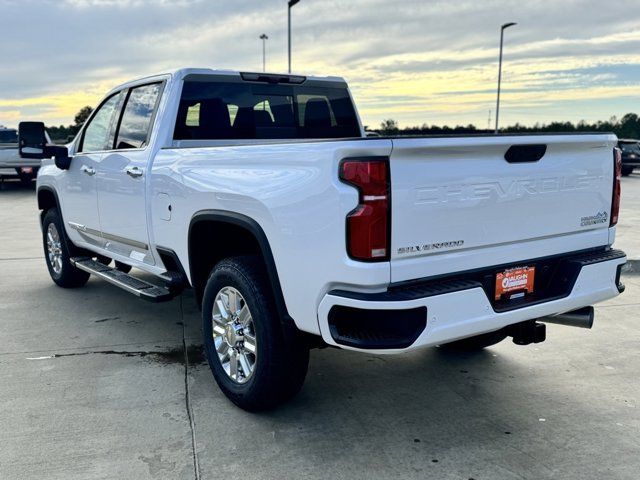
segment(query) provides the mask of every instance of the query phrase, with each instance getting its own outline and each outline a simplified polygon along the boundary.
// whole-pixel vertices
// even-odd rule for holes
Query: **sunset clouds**
[[[293,8],[294,72],[344,76],[351,84],[365,123],[376,127],[383,118],[396,118],[401,125],[474,123],[483,128],[495,103],[499,25],[510,20],[519,24],[506,32],[501,118],[504,124],[546,122],[554,120],[595,120],[640,110],[640,10],[636,2],[556,1],[463,1],[303,0]],[[1,60],[0,65],[0,124],[14,125],[22,119],[41,119],[51,124],[70,123],[75,112],[85,104],[95,104],[108,89],[129,78],[184,66],[201,66],[225,69],[260,70],[262,65],[260,33],[267,33],[267,70],[286,72],[286,0],[186,1],[99,0],[35,1],[0,0]]]

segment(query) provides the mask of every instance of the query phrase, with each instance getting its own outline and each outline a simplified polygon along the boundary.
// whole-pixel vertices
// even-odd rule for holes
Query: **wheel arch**
[[[229,256],[227,253],[236,254],[234,250],[235,246],[230,250],[228,240],[223,241],[222,249],[218,252],[210,252],[203,263],[198,261],[205,247],[202,243],[205,238],[197,238],[203,231],[207,233],[206,239],[211,240],[211,228],[223,226],[230,226],[238,232],[243,232],[243,242],[239,242],[246,248],[251,248],[258,251],[247,252],[259,254],[262,259],[269,279],[279,316],[287,325],[295,325],[287,310],[273,254],[267,237],[262,228],[256,221],[249,217],[238,213],[220,210],[203,210],[194,214],[190,221],[188,233],[188,259],[191,282],[199,302],[202,297],[202,292],[210,271],[218,261]],[[215,249],[216,245],[209,245]]]
[[[62,207],[57,193],[55,189],[49,186],[42,186],[37,188],[37,204],[40,211],[40,222],[42,223],[44,216],[49,209],[53,208],[57,208],[59,214],[66,229],[66,227],[63,216]]]
[[[60,204],[57,193],[53,188],[47,186],[43,186],[38,188],[37,193],[37,202],[39,210],[45,211],[53,207],[57,207],[60,211]]]

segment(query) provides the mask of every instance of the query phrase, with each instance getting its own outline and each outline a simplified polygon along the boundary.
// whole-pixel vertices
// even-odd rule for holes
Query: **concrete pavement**
[[[218,390],[200,352],[199,313],[190,292],[169,303],[152,306],[94,278],[81,290],[63,290],[53,286],[43,262],[34,191],[6,183],[0,190],[0,429],[0,479],[194,479],[234,478],[253,479],[326,478],[349,479],[425,478],[444,479],[635,479],[640,468],[640,275],[624,276],[628,289],[622,296],[597,307],[595,328],[588,331],[548,324],[548,341],[535,346],[519,347],[507,341],[476,355],[451,355],[436,348],[398,357],[379,357],[329,349],[313,351],[307,380],[300,395],[282,409],[262,415],[248,414],[231,405]],[[640,174],[623,179],[623,209],[618,246],[640,259]]]

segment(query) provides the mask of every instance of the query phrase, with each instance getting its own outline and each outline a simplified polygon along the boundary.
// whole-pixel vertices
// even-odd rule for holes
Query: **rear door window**
[[[153,117],[160,94],[162,85],[161,82],[137,87],[131,89],[123,112],[118,131],[116,143],[116,149],[121,149],[142,148],[148,143],[151,127]]]

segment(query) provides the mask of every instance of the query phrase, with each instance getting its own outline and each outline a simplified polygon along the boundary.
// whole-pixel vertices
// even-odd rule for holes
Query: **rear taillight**
[[[622,163],[621,149],[617,148],[614,148],[614,175],[613,192],[610,221],[610,226],[615,226],[618,222],[620,206],[621,194]]]
[[[359,192],[359,205],[348,214],[346,227],[347,233],[347,249],[349,256],[357,260],[368,261],[384,261],[389,259],[390,249],[390,209],[389,162],[387,157],[344,159],[340,165],[340,180],[357,188]]]

